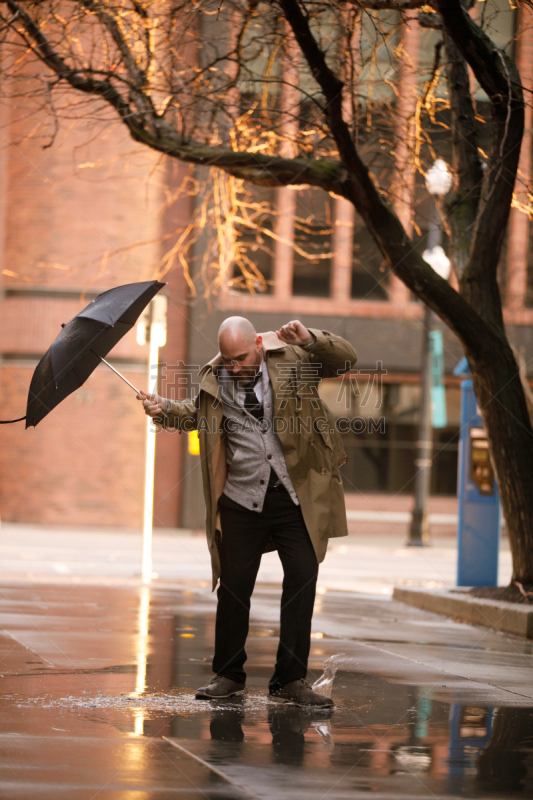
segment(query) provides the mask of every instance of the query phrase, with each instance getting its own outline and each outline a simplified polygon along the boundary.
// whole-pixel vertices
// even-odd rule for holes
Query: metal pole
[[[431,370],[429,333],[433,322],[433,313],[430,308],[425,306],[422,364],[422,386],[420,412],[419,438],[417,442],[418,450],[418,456],[414,463],[417,469],[415,488],[415,499],[410,526],[408,545],[413,546],[424,546],[430,544],[430,536],[427,509],[427,499],[429,495],[433,445],[432,435],[431,404]]]
[[[442,244],[442,225],[440,216],[436,204],[434,203],[431,217],[429,223],[427,242],[427,249],[432,250],[437,246]]]
[[[432,310],[425,305],[422,357],[422,378],[419,434],[417,443],[418,451],[418,456],[414,463],[417,469],[416,477],[414,505],[410,525],[408,545],[413,546],[424,546],[430,544],[430,534],[427,510],[427,502],[430,491],[430,487],[433,445],[431,410],[431,374],[430,341],[429,334],[433,326],[434,316]],[[441,243],[442,237],[440,218],[435,204],[429,226],[427,243],[429,251]]]

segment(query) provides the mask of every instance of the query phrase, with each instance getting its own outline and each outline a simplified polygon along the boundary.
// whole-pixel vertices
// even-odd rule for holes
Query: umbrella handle
[[[102,357],[92,351],[94,355],[95,355],[108,367],[118,376],[131,388],[138,394],[140,393],[138,389],[132,384],[115,368],[107,361]]]
[[[0,424],[9,424],[14,423],[20,421],[22,421],[26,419],[26,416],[23,416],[23,417],[11,420],[0,420]]]
[[[131,384],[124,376],[107,361],[102,357],[92,351],[94,355],[95,355],[118,376],[131,388],[138,394],[140,393],[138,389]],[[168,415],[162,411],[161,416],[166,418]]]

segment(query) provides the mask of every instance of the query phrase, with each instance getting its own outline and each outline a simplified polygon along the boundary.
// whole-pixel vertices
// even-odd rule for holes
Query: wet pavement
[[[333,711],[313,711],[269,703],[265,696],[277,645],[278,588],[260,585],[254,595],[248,654],[248,696],[216,703],[194,700],[194,689],[209,680],[214,624],[215,597],[205,588],[195,586],[167,587],[25,585],[18,582],[0,586],[0,669],[3,687],[0,702],[0,797],[16,800],[124,800],[237,798],[380,798],[529,798],[533,796],[533,643],[463,624],[377,596],[321,590],[316,604],[309,678],[331,687],[336,706]]]

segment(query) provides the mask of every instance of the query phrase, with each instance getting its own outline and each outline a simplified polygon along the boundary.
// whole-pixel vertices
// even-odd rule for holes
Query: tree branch
[[[409,10],[420,9],[424,6],[429,6],[433,4],[424,0],[345,0],[353,5],[356,5],[362,8],[370,10],[386,10],[405,11]]]
[[[469,261],[461,280],[461,290],[467,300],[492,324],[503,330],[501,303],[496,276],[498,263],[509,214],[517,171],[524,126],[524,104],[520,78],[517,68],[504,52],[500,51],[464,10],[459,0],[436,0],[447,33],[471,67],[478,81],[490,99],[493,125],[489,167],[484,179]]]
[[[6,0],[11,12],[18,15],[12,26],[21,27],[35,55],[63,80],[77,90],[100,97],[115,108],[121,120],[128,128],[133,139],[167,155],[189,163],[218,168],[230,174],[256,184],[271,186],[308,184],[345,197],[354,204],[386,258],[392,270],[454,330],[467,346],[478,347],[480,328],[484,332],[483,341],[489,355],[500,343],[500,332],[483,324],[483,317],[472,311],[471,306],[416,253],[398,218],[381,196],[356,148],[343,115],[342,83],[328,65],[297,0],[279,0],[280,5],[325,100],[324,114],[340,155],[340,162],[324,160],[288,159],[256,153],[240,152],[185,139],[170,122],[155,112],[150,98],[141,85],[130,89],[130,97],[127,101],[113,84],[112,77],[102,80],[84,76],[64,60],[52,46],[37,23],[16,0]],[[135,73],[136,66],[129,63],[129,71],[132,78],[142,78],[142,72]],[[97,7],[93,0],[80,0],[86,6]]]
[[[222,147],[210,146],[194,140],[184,141],[174,127],[162,118],[158,118],[158,126],[143,125],[141,116],[133,112],[130,106],[108,80],[99,80],[81,75],[78,71],[68,66],[51,45],[34,20],[13,0],[7,0],[10,10],[18,14],[18,20],[23,26],[28,38],[28,43],[37,57],[62,79],[79,91],[102,97],[116,109],[134,140],[145,144],[155,150],[188,163],[218,168],[234,176],[260,185],[271,186],[311,185],[347,197],[347,172],[340,162],[324,160],[291,159],[254,153],[233,151]]]
[[[345,3],[358,6],[361,8],[372,10],[394,10],[400,12],[410,10],[421,9],[425,7],[437,8],[436,0],[343,0]],[[475,4],[476,0],[463,0],[463,7],[467,10],[471,9]]]
[[[156,135],[145,129],[129,130],[135,140],[169,156],[188,163],[220,169],[233,176],[261,186],[292,186],[309,185],[349,198],[348,174],[341,162],[296,158],[292,159],[247,152],[234,151],[217,146],[209,146],[197,141],[184,141],[177,131],[167,122],[163,121]]]
[[[430,29],[438,30],[442,30],[443,27],[441,18],[438,13],[430,12],[420,11],[417,17],[420,27]]]
[[[342,93],[343,84],[331,70],[311,31],[308,20],[296,0],[277,0],[291,28],[312,73],[326,99],[325,113],[329,126],[348,176],[346,197],[352,202],[378,244],[390,267],[403,282],[436,312],[463,341],[467,347],[479,347],[479,335],[480,327],[486,331],[487,357],[493,347],[500,345],[500,338],[495,331],[487,327],[470,305],[417,254],[411,241],[393,210],[385,202],[376,187],[352,140],[348,126],[343,118]]]
[[[14,16],[10,26],[15,28],[15,23],[20,23],[25,31],[28,46],[40,60],[48,66],[60,79],[64,80],[76,90],[89,94],[100,96],[117,111],[121,119],[127,123],[130,130],[137,124],[143,124],[127,102],[111,83],[109,80],[96,80],[91,77],[83,77],[81,73],[70,67],[51,45],[33,18],[14,0],[4,0]]]
[[[472,69],[480,85],[491,99],[498,96],[507,98],[508,93],[508,82],[505,72],[502,68],[500,57],[501,53],[492,41],[476,23],[464,9],[460,0],[434,0],[446,28],[450,36],[456,44],[459,50]]]
[[[124,65],[131,77],[132,85],[132,95],[139,110],[144,116],[147,123],[157,125],[158,117],[150,97],[145,91],[148,85],[147,73],[139,66],[120,29],[120,25],[115,17],[104,10],[101,4],[92,0],[79,0],[80,4],[90,12],[95,14],[109,32],[116,46],[124,61]],[[147,60],[150,60],[150,51],[148,45]]]
[[[450,98],[452,125],[452,140],[454,159],[454,166],[458,179],[458,186],[453,198],[449,205],[449,214],[454,232],[452,239],[452,253],[456,274],[461,277],[468,260],[468,256],[480,198],[483,175],[478,147],[478,139],[474,108],[470,91],[469,78],[466,62],[449,34],[445,32],[445,42],[447,65],[447,79]]]

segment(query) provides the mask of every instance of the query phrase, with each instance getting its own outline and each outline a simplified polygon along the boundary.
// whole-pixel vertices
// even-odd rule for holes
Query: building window
[[[387,300],[386,284],[385,261],[374,240],[360,218],[356,215],[354,226],[353,249],[353,259],[351,289],[351,299]]]
[[[268,294],[272,293],[273,268],[274,262],[274,241],[272,237],[273,225],[271,210],[275,201],[275,191],[272,187],[251,186],[243,200],[240,214],[241,220],[236,222],[237,246],[238,253],[230,286],[231,291],[242,291]]]
[[[348,460],[341,470],[346,492],[377,492],[412,495],[417,468],[421,389],[417,382],[381,384],[377,372],[371,383],[356,376],[348,382],[344,379],[326,379],[321,382],[319,390],[321,398],[332,412],[341,435]],[[433,430],[434,451],[431,478],[431,494],[449,496],[456,494],[459,427],[460,423],[460,388],[447,386],[446,397],[448,428]]]
[[[294,240],[293,295],[319,297],[328,297],[330,293],[330,278],[332,255],[333,209],[333,201],[329,194],[320,190],[307,189],[297,193],[296,217],[294,225]]]

